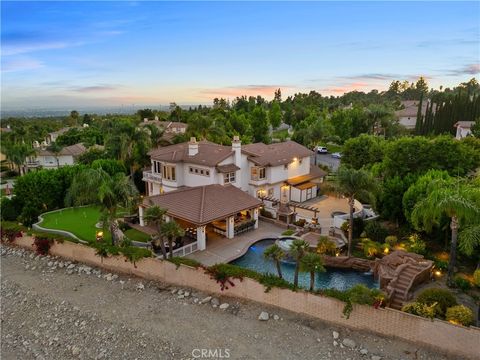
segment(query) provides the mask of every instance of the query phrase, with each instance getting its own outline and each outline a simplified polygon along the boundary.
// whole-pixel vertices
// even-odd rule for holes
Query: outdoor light
[[[389,252],[389,248],[385,248],[384,250],[384,254],[388,254]]]
[[[440,270],[436,270],[435,273],[436,276],[441,276],[442,274]]]
[[[299,160],[297,159],[299,158],[295,157],[293,158],[293,162],[295,162]]]

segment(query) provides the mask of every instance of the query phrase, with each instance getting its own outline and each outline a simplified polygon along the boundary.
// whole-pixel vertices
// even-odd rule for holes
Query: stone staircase
[[[398,274],[396,281],[392,281],[389,286],[391,291],[390,300],[390,307],[400,310],[405,303],[409,300],[409,293],[414,279],[417,274],[423,270],[423,269],[412,264],[408,264],[408,265],[402,268]]]

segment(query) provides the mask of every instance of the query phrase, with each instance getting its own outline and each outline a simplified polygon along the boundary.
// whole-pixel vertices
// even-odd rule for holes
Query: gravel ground
[[[195,290],[175,288],[168,285],[106,273],[101,270],[47,256],[43,257],[24,250],[2,246],[1,251],[1,360],[14,359],[188,359],[200,358],[221,359],[356,359],[453,359],[403,341],[376,336],[331,325],[318,320],[251,302],[246,302],[231,298],[215,298]],[[268,313],[268,320],[260,322],[259,317],[262,312]]]

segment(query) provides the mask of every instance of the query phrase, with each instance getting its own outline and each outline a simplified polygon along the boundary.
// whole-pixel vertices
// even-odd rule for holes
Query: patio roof
[[[260,206],[262,202],[236,187],[232,185],[223,185],[214,184],[203,186],[186,188],[150,197],[144,199],[143,206],[148,207],[152,204],[157,205],[168,210],[167,214],[186,221],[198,226],[205,225],[216,220],[221,220],[233,215],[243,210],[251,209]]]
[[[301,184],[304,183],[311,181],[311,180],[326,176],[326,172],[320,169],[319,167],[315,166],[311,166],[310,168],[310,172],[309,174],[296,177],[287,180],[286,182],[290,185],[297,187]]]

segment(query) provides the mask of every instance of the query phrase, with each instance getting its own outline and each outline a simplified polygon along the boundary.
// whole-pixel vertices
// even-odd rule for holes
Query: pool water
[[[319,289],[334,288],[340,290],[345,290],[357,284],[363,284],[370,288],[378,288],[378,284],[374,279],[372,273],[365,273],[349,270],[327,268],[325,272],[317,272],[315,275],[315,289]],[[252,245],[243,256],[231,262],[232,264],[257,271],[261,273],[269,273],[277,275],[277,271],[275,263],[271,260],[265,259],[263,254],[266,248],[274,244],[275,240],[270,239],[266,240],[262,240]],[[295,262],[281,262],[281,268],[283,277],[288,281],[293,282],[294,278],[295,266]],[[310,287],[310,274],[299,272],[299,286],[306,288]]]

